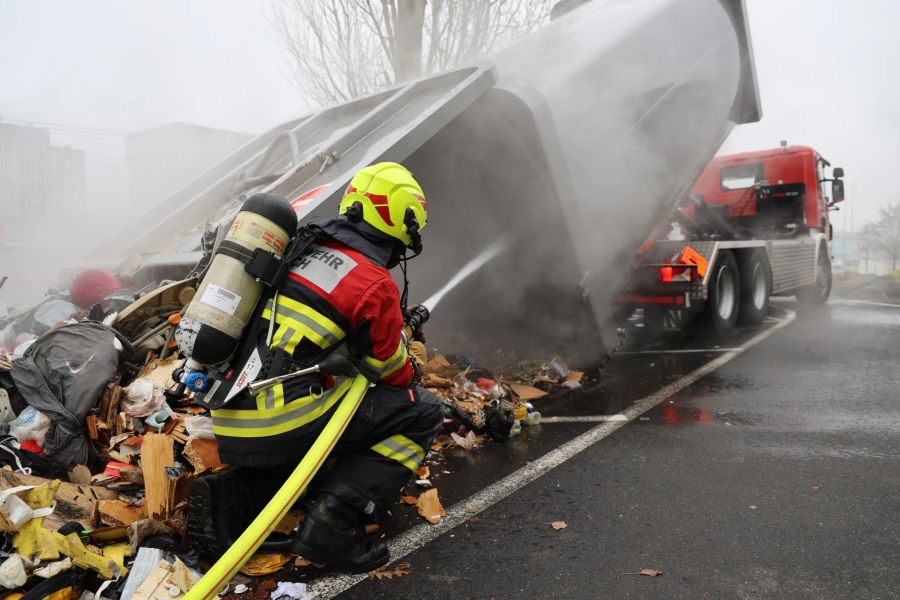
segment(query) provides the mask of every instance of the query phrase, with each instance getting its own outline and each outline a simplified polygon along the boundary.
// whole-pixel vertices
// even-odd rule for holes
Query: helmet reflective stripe
[[[427,204],[421,187],[408,170],[399,163],[383,162],[361,169],[353,178],[347,188],[338,213],[344,216],[350,207],[359,204],[362,209],[361,219],[376,229],[408,246],[412,243],[405,220],[407,211],[411,210],[420,230],[424,227],[427,221]]]

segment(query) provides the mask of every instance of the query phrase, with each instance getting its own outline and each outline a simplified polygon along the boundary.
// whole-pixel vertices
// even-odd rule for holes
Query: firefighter
[[[358,171],[347,188],[337,217],[309,224],[315,241],[290,268],[277,292],[268,295],[256,321],[245,329],[236,357],[248,357],[253,348],[266,349],[262,379],[317,364],[332,351],[348,354],[373,385],[302,503],[306,516],[291,543],[292,550],[309,560],[352,572],[366,572],[389,561],[388,546],[365,535],[363,523],[388,509],[410,477],[420,465],[442,422],[441,404],[434,395],[415,385],[416,367],[409,354],[404,328],[400,292],[388,271],[406,259],[407,250],[421,251],[419,232],[427,223],[426,203],[422,189],[407,169],[397,163],[379,163]],[[251,396],[245,389],[223,408],[211,412],[221,460],[236,468],[194,480],[189,490],[189,538],[211,560],[222,554],[271,498],[312,445],[350,385],[351,378],[313,375],[285,381]]]

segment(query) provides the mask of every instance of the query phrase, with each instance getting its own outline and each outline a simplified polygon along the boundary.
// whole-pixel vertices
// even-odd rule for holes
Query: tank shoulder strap
[[[272,252],[261,248],[250,250],[240,244],[226,240],[221,241],[216,250],[217,253],[226,255],[244,264],[245,271],[267,287],[274,288],[280,287],[289,266],[298,259],[315,239],[314,235],[306,225],[299,228],[297,232],[290,240],[281,259]]]

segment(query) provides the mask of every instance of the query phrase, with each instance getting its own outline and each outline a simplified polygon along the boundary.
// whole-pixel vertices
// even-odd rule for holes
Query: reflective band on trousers
[[[388,458],[399,462],[414,472],[421,463],[425,456],[425,452],[423,448],[405,436],[397,434],[388,438],[371,447],[372,450]]]
[[[352,380],[347,378],[338,378],[335,386],[320,397],[308,396],[302,397],[275,408],[255,409],[221,409],[212,411],[214,434],[232,437],[263,437],[277,435],[304,426],[325,414],[336,402],[342,398],[352,384]]]

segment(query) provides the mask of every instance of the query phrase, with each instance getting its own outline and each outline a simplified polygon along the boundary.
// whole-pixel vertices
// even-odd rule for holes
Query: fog
[[[32,237],[36,247],[25,252],[53,265],[77,267],[77,256],[147,206],[134,206],[121,146],[124,135],[176,121],[252,134],[304,113],[306,104],[290,83],[286,62],[266,19],[268,0],[231,1],[85,2],[0,0],[0,120],[49,124],[51,142],[87,151],[87,195],[82,205],[43,215]],[[762,123],[736,127],[721,151],[734,151],[776,146],[781,140],[814,146],[836,165],[847,169],[847,201],[835,221],[836,228],[857,228],[875,217],[880,203],[898,199],[890,180],[900,141],[891,133],[898,130],[900,115],[896,109],[893,73],[897,71],[899,8],[887,0],[859,3],[846,0],[824,3],[747,0],[763,113]],[[17,283],[12,278],[0,292],[0,302],[19,302]],[[0,260],[5,272],[17,257],[5,250]],[[48,282],[21,276],[18,281],[33,283],[34,293]]]
[[[781,140],[814,147],[835,166],[843,166],[846,172],[846,201],[832,218],[835,229],[858,229],[877,218],[879,206],[900,200],[893,174],[900,151],[900,110],[896,109],[899,86],[896,74],[900,68],[900,3],[889,0],[806,2],[796,1],[747,0],[763,111],[762,122],[737,127],[721,150],[728,152],[777,146]]]

